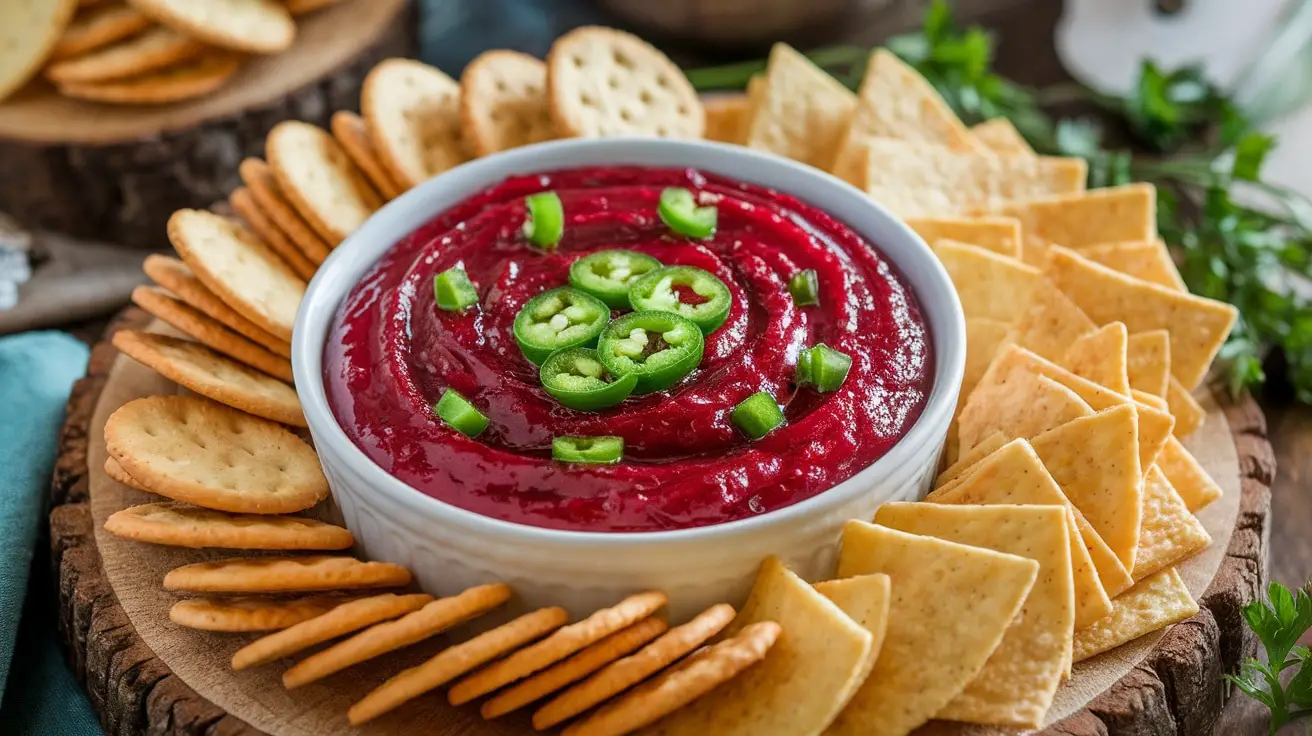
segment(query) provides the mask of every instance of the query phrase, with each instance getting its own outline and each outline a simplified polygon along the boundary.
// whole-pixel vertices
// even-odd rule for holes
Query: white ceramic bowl
[[[442,596],[488,581],[506,581],[517,591],[516,609],[560,604],[577,616],[612,603],[631,592],[655,588],[669,593],[671,620],[683,620],[714,602],[742,602],[760,561],[773,553],[809,580],[831,574],[842,524],[852,518],[870,519],[880,502],[917,499],[924,493],[937,466],[963,374],[965,346],[964,318],[950,279],[925,243],[898,219],[855,188],[827,174],[779,157],[729,145],[648,139],[562,140],[523,148],[473,161],[427,181],[384,207],[334,251],[312,280],[297,317],[292,346],[295,381],[308,423],[336,501],[365,556],[408,566],[426,591]],[[323,348],[335,311],[363,273],[399,240],[457,202],[512,175],[566,168],[613,165],[693,167],[790,193],[828,212],[869,239],[895,264],[916,293],[931,331],[935,359],[933,389],[919,419],[889,452],[854,477],[810,499],[758,517],[707,527],[653,533],[591,533],[543,529],[484,517],[424,495],[386,473],[350,441],[329,409],[322,377]]]

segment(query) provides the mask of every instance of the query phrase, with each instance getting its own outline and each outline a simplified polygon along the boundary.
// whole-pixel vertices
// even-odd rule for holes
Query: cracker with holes
[[[343,603],[326,613],[257,640],[237,651],[232,657],[231,664],[234,670],[242,670],[270,662],[383,621],[390,620],[420,609],[434,599],[428,594],[401,594],[385,593]]]
[[[370,137],[382,162],[399,185],[407,189],[464,162],[466,158],[460,136],[460,88],[457,82],[433,67],[409,59],[389,59],[375,66],[363,82],[361,102],[362,112]]]
[[[128,474],[162,496],[204,507],[236,513],[281,514],[305,510],[328,496],[328,486],[313,448],[281,426],[202,398],[183,396],[151,396],[127,402],[108,418],[104,432],[109,452]]]
[[[113,335],[113,345],[125,354],[169,379],[196,393],[242,411],[285,424],[303,427],[307,426],[296,391],[286,384],[217,353],[196,342],[157,334],[124,330]]]
[[[258,54],[275,53],[289,48],[296,37],[296,26],[285,6],[275,0],[168,0],[128,0],[132,6],[158,23],[211,45],[243,52]]]
[[[697,94],[680,69],[661,52],[632,34],[608,28],[584,27],[563,35],[555,41],[547,58],[548,76],[547,84],[550,112],[558,134],[564,137],[599,137],[635,135],[675,138],[701,138],[705,128],[705,116]]]
[[[114,513],[106,520],[105,529],[118,536],[147,543],[194,548],[258,549],[274,550],[340,550],[349,548],[355,541],[347,529],[313,519],[287,516],[232,514],[171,502],[162,502],[133,506]]]
[[[107,456],[103,466],[105,473],[114,480],[122,484],[140,491],[149,493],[153,493],[153,491],[127,473],[118,462],[111,456]]]
[[[10,0],[0,4],[0,101],[24,85],[41,67],[72,20],[76,7],[75,0]]]
[[[161,289],[139,285],[130,295],[133,302],[154,316],[210,348],[270,375],[288,382],[293,380],[290,361],[251,341],[191,306],[171,296]]]
[[[337,245],[368,219],[382,204],[382,200],[331,135],[317,126],[297,121],[284,121],[273,127],[266,140],[266,153],[269,165],[282,192],[317,233],[331,246]]]
[[[143,105],[162,105],[205,95],[224,85],[240,69],[241,59],[231,53],[210,52],[198,58],[159,70],[127,78],[97,82],[76,83],[72,82],[58,85],[59,92],[67,97],[114,104]]]
[[[546,65],[538,59],[518,52],[506,50],[493,50],[482,53],[467,65],[461,77],[460,113],[462,136],[475,156],[485,156],[499,151],[553,139],[554,130],[547,99],[546,85],[547,79]]]
[[[411,583],[411,573],[401,566],[384,562],[367,562],[340,556],[239,558],[186,565],[170,571],[164,578],[163,587],[167,590],[203,592],[253,593],[303,592],[402,587]]]
[[[302,251],[274,222],[259,205],[250,190],[245,187],[237,187],[229,196],[229,204],[233,210],[245,223],[255,236],[283,260],[297,276],[308,282],[317,270],[317,264],[309,259]]]
[[[306,286],[281,260],[244,228],[232,221],[206,211],[184,209],[174,213],[168,224],[168,236],[182,259],[204,284],[245,317],[281,339],[290,340],[297,311]]]
[[[173,623],[192,629],[222,632],[258,632],[282,630],[327,613],[348,599],[326,596],[316,596],[307,598],[284,600],[263,597],[209,598],[196,598],[179,601],[171,607],[169,617]]]
[[[109,5],[78,14],[64,31],[51,54],[51,59],[62,59],[89,52],[141,32],[150,27],[150,21],[137,10],[123,5]]]
[[[239,166],[239,174],[261,212],[296,246],[309,261],[317,266],[325,260],[330,252],[329,246],[297,212],[282,191],[267,163],[259,158],[246,158]]]
[[[52,64],[45,72],[46,77],[57,84],[106,82],[126,79],[174,66],[201,56],[207,48],[192,38],[166,28],[158,27],[124,41]]]
[[[348,639],[305,659],[286,671],[282,677],[285,688],[292,689],[311,683],[354,665],[432,637],[455,626],[473,619],[484,614],[508,600],[512,592],[509,586],[499,583],[471,587],[457,595],[435,600],[397,620],[378,624]]]
[[[290,345],[264,330],[229,307],[211,291],[179,259],[152,253],[144,260],[143,269],[147,276],[182,302],[277,355],[284,358],[290,358]]]
[[[350,159],[361,170],[377,192],[386,200],[394,199],[406,190],[396,183],[381,161],[369,135],[363,118],[353,112],[342,110],[334,113],[330,122],[330,129],[334,137]]]

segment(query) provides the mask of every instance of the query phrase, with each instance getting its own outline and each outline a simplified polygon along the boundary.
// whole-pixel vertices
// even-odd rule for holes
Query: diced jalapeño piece
[[[563,205],[558,194],[552,190],[527,196],[525,200],[527,216],[522,228],[525,237],[533,244],[546,251],[554,250],[560,242],[563,235],[564,221]]]
[[[852,359],[847,355],[821,343],[800,352],[797,366],[796,381],[799,385],[812,385],[820,392],[832,392],[841,387],[851,367]]]
[[[816,271],[808,269],[799,272],[791,278],[788,284],[789,291],[796,305],[802,306],[818,305],[818,277]]]
[[[782,410],[771,395],[763,391],[753,394],[735,406],[731,413],[731,418],[735,425],[750,437],[759,440],[784,423],[784,416]]]
[[[434,279],[434,287],[435,301],[438,307],[444,311],[460,311],[478,302],[478,294],[463,267],[456,266],[437,274]]]
[[[435,406],[435,412],[442,421],[457,431],[471,438],[475,437],[482,433],[489,425],[489,419],[461,394],[452,389],[446,389]]]

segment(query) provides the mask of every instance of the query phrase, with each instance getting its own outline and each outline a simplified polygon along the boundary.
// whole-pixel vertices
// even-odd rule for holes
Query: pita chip
[[[1018,221],[1012,218],[998,217],[982,217],[936,218],[910,218],[906,224],[929,244],[946,239],[974,245],[1007,257],[1019,259],[1021,255],[1021,233]]]
[[[1129,335],[1127,346],[1127,369],[1131,388],[1162,398],[1166,398],[1170,381],[1170,358],[1169,333],[1165,330],[1153,330]]]
[[[1124,325],[1118,322],[1113,322],[1077,339],[1067,351],[1061,364],[1075,374],[1125,396],[1130,396],[1131,390],[1128,376],[1127,359],[1128,333]]]
[[[829,171],[856,106],[856,96],[839,82],[788,45],[777,42],[772,48],[767,64],[766,76],[758,91],[749,91],[753,108],[744,138],[747,147],[770,152]]]
[[[947,271],[955,287],[967,317],[992,319],[1009,323],[1018,318],[1028,302],[1033,284],[1041,277],[1038,269],[980,247],[949,240],[938,240],[932,248]]]

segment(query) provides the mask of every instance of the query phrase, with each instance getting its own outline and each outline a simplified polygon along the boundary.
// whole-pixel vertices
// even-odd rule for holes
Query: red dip
[[[337,313],[326,344],[325,377],[331,409],[350,438],[380,467],[425,494],[488,517],[555,529],[624,532],[678,529],[728,522],[770,512],[814,496],[858,473],[887,452],[918,420],[931,386],[934,362],[928,331],[915,296],[890,263],[865,239],[819,210],[782,193],[695,171],[629,167],[580,169],[511,178],[454,206],[393,247],[355,286]],[[566,284],[570,262],[591,252],[614,247],[648,253],[666,265],[694,265],[717,275],[732,291],[734,304],[725,325],[708,335],[702,364],[670,390],[634,397],[598,413],[565,408],[542,390],[537,369],[518,349],[511,325],[524,302],[545,290]],[[657,216],[658,197],[667,185],[718,195],[718,230],[710,240],[696,241],[674,234]],[[563,241],[549,255],[528,246],[522,233],[526,195],[545,190],[558,191],[566,214]],[[852,357],[852,367],[840,390],[822,394],[793,382],[799,351],[820,341]],[[618,435],[624,439],[624,460],[616,465],[569,465],[551,460],[552,437]],[[748,438],[729,418],[734,406],[757,391],[768,391],[784,408],[786,423],[758,441]],[[491,420],[488,429],[472,440],[440,422],[432,408],[447,387],[460,392]],[[479,290],[479,304],[462,312],[439,311],[434,302],[434,275],[461,265]],[[788,279],[804,268],[818,272],[819,305],[798,307],[789,296]]]

